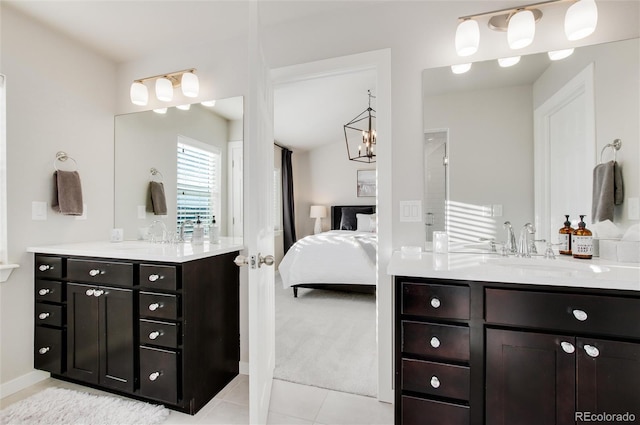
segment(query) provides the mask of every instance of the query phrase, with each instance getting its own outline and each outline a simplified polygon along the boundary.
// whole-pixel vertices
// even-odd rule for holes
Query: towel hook
[[[161,172],[155,168],[153,166],[150,170],[150,174],[153,176],[155,176],[159,175],[160,180],[158,181],[162,181],[163,180],[163,176]]]
[[[612,148],[614,153],[614,159],[612,160],[616,161],[616,155],[617,151],[621,148],[622,143],[621,139],[615,139],[612,143],[606,144],[601,151],[600,158],[600,163],[603,163],[602,158],[604,151],[608,148]]]
[[[60,151],[56,153],[56,157],[53,163],[55,171],[61,171],[57,166],[57,161],[66,162],[68,159],[74,162],[75,170],[70,170],[72,171],[76,171],[77,169],[77,163],[75,159],[69,156],[64,151]]]

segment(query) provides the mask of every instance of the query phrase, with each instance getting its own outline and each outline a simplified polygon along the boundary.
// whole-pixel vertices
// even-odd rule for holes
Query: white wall
[[[116,94],[113,89],[116,75],[115,65],[77,43],[39,25],[2,3],[1,23],[1,72],[7,76],[7,173],[8,239],[9,261],[20,265],[7,282],[0,284],[0,328],[1,332],[0,355],[0,381],[3,393],[29,382],[35,376],[30,374],[33,370],[33,255],[25,251],[30,246],[65,242],[107,239],[113,223],[113,119]],[[57,214],[48,208],[46,221],[31,221],[31,201],[51,202],[53,163],[57,151],[64,151],[76,160],[82,183],[84,202],[87,206],[87,220]]]

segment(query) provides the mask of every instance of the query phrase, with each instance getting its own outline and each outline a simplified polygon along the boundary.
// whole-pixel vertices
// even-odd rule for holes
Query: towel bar
[[[57,161],[65,162],[69,159],[73,162],[75,166],[75,170],[71,170],[73,171],[77,171],[77,163],[75,159],[67,155],[68,154],[62,151],[60,151],[56,153],[56,157],[53,163],[54,168],[57,172],[61,170],[57,167]]]
[[[601,151],[600,156],[600,164],[602,164],[603,163],[602,158],[604,151],[608,148],[612,148],[614,153],[614,161],[616,161],[616,155],[617,151],[621,148],[621,143],[622,145],[621,139],[616,139],[611,143],[605,145]]]

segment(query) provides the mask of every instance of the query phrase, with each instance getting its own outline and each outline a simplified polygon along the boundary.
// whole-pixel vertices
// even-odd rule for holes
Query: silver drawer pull
[[[150,338],[148,339],[154,340],[158,338],[158,337],[162,335],[163,334],[159,331],[154,331],[150,333],[148,337]]]
[[[93,293],[94,298],[95,297],[98,297],[104,294],[104,290],[100,290],[96,289]]]
[[[430,301],[430,305],[434,308],[438,308],[441,306],[441,302],[439,298],[435,297],[432,297]]]
[[[591,357],[594,358],[598,357],[600,353],[599,352],[598,348],[594,346],[585,344],[584,347],[585,352]]]
[[[154,282],[161,278],[158,274],[152,274],[150,275],[149,275],[148,279],[150,282]]]
[[[49,289],[40,289],[39,292],[38,292],[40,296],[44,296],[50,293],[52,291]]]
[[[436,348],[438,348],[441,344],[440,340],[436,337],[435,336],[431,338],[430,343],[431,347]]]
[[[88,296],[92,296],[94,294],[95,290],[93,289],[87,289],[85,293]]]
[[[154,372],[149,375],[149,379],[150,381],[154,381],[158,379],[158,378],[161,374],[162,373],[155,371],[157,372]]]
[[[148,308],[150,311],[154,311],[163,306],[159,303],[153,303],[149,305]]]
[[[105,274],[105,272],[98,269],[92,269],[89,271],[89,275],[92,277],[94,277],[101,274]]]
[[[50,313],[44,312],[42,313],[40,313],[38,317],[40,320],[44,320],[48,318],[50,315]]]
[[[563,341],[562,343],[561,341],[561,346],[564,351],[569,354],[571,354],[575,352],[575,348],[573,344],[569,343],[570,342]]]
[[[430,383],[433,388],[439,388],[440,386],[440,382],[437,376],[432,376]]]
[[[51,265],[43,264],[38,267],[39,271],[44,272],[48,270],[54,269],[53,268]]]
[[[50,352],[50,347],[43,347],[38,350],[39,355],[40,354],[43,355],[47,353],[49,350]]]
[[[587,320],[588,316],[586,312],[582,310],[576,309],[575,308],[572,312],[574,317],[578,320],[580,321],[584,321]]]

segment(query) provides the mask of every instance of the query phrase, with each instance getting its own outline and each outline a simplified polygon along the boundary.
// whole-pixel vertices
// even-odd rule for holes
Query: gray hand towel
[[[81,183],[79,175],[77,171],[64,171],[56,170],[54,173],[54,191],[52,204],[52,208],[56,211],[64,215],[70,215],[79,216],[83,214],[83,201]]]
[[[148,189],[147,204],[147,211],[152,212],[156,215],[167,215],[167,209],[166,200],[163,183],[155,181],[150,181]]]
[[[613,221],[614,209],[614,205],[621,205],[624,197],[623,192],[623,185],[621,167],[614,161],[610,161],[606,163],[599,164],[594,168],[593,175],[592,222],[595,223],[606,220]]]

